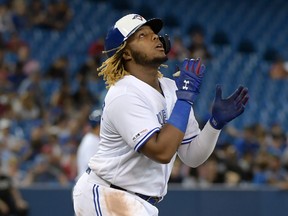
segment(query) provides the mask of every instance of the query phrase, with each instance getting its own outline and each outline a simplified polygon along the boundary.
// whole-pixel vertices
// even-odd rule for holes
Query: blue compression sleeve
[[[184,133],[186,132],[186,130],[190,113],[191,109],[191,103],[190,105],[187,101],[181,100],[177,100],[174,107],[170,117],[167,122],[180,130]]]

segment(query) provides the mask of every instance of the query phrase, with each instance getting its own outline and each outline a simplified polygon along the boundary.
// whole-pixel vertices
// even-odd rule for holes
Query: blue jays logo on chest
[[[159,123],[163,126],[167,121],[167,111],[168,110],[164,109],[162,110],[157,114],[156,115]]]

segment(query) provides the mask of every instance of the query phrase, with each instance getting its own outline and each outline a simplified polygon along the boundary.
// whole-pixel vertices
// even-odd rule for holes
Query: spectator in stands
[[[18,50],[23,46],[28,46],[28,45],[20,36],[17,32],[13,32],[10,36],[8,40],[7,40],[5,44],[6,48],[7,53],[8,52],[11,52],[17,54]]]
[[[72,96],[74,106],[79,108],[84,106],[87,105],[93,106],[95,103],[94,98],[92,94],[89,89],[89,86],[84,82],[80,82],[78,89],[76,91]]]
[[[17,89],[23,80],[32,73],[36,71],[40,71],[40,65],[39,61],[31,58],[30,53],[30,49],[28,46],[24,45],[25,46],[20,46],[18,50],[17,51],[14,62],[11,62],[10,65],[11,70],[9,76],[9,80],[13,83],[15,91]]]
[[[215,153],[216,156],[218,156],[214,158],[217,159],[218,165],[220,167],[218,177],[219,175],[219,182],[223,181],[223,183],[225,183],[229,185],[235,185],[239,183],[242,179],[242,170],[238,162],[237,152],[235,147],[232,143],[226,142],[220,145],[216,150]]]
[[[14,25],[16,30],[19,31],[23,30],[24,29],[29,27],[30,25],[29,20],[27,14],[27,8],[26,1],[24,0],[14,0],[12,1],[11,1],[12,19]]]
[[[47,78],[52,80],[55,79],[60,81],[63,83],[68,81],[69,69],[69,61],[67,57],[66,56],[62,56],[58,58],[51,64],[51,65],[47,72],[46,73]]]
[[[280,155],[274,154],[269,154],[268,163],[268,168],[266,174],[266,179],[268,184],[271,185],[272,185],[281,189],[288,189],[288,171],[282,166],[281,161]]]
[[[79,83],[83,82],[88,85],[91,80],[95,80],[97,83],[98,81],[104,83],[100,86],[103,88],[105,88],[105,82],[101,81],[103,79],[99,78],[97,71],[97,69],[100,65],[101,59],[101,57],[96,55],[92,57],[89,57],[84,64],[80,66],[79,70],[76,76],[76,81]]]
[[[0,65],[0,95],[9,94],[9,93],[13,93],[13,85],[9,79],[9,70],[7,65],[2,65],[4,64]]]
[[[18,188],[14,185],[10,177],[5,174],[1,172],[0,175],[0,215],[3,216],[28,216],[29,210],[29,206],[27,202],[23,198],[21,193]]]
[[[34,95],[31,91],[27,91],[22,94],[16,99],[13,101],[12,108],[14,112],[16,119],[21,120],[32,120],[37,119],[41,117],[41,108],[38,103],[37,105],[37,100],[34,96]]]
[[[53,0],[48,3],[46,10],[45,8],[45,14],[44,19],[42,16],[38,16],[38,20],[36,19],[37,27],[40,27],[46,29],[63,30],[67,25],[73,17],[73,13],[69,5],[66,0],[61,0],[57,1]],[[36,9],[41,10],[41,5],[39,5],[39,2],[36,2]]]
[[[255,155],[252,155],[254,154],[250,152],[246,152],[242,157],[238,159],[237,163],[241,171],[241,181],[247,183],[248,183],[252,182],[253,176],[253,164],[255,159]]]
[[[30,186],[34,184],[62,185],[63,186],[67,185],[68,183],[67,177],[65,175],[60,169],[56,167],[51,165],[48,160],[47,155],[43,154],[39,154],[35,159],[33,166],[28,171],[27,175],[24,180],[23,185],[26,186]]]
[[[185,46],[181,37],[176,35],[177,36],[174,36],[171,49],[169,53],[168,54],[169,59],[174,59],[180,61],[181,61],[188,56],[189,56],[189,51]]]
[[[100,132],[100,128],[101,116],[102,111],[100,110],[94,110],[89,116],[89,123],[90,127],[87,133],[85,134],[80,143],[77,152],[77,178],[83,174],[86,170],[88,168],[88,164],[89,160],[96,152],[98,148],[98,144],[100,140],[100,135],[99,137]]]
[[[27,13],[28,19],[31,26],[36,26],[34,27],[41,26],[45,19],[45,8],[44,4],[42,0],[32,0],[28,3],[29,13]]]
[[[96,40],[92,42],[88,49],[88,54],[92,57],[96,57],[96,56],[100,57],[103,56],[102,52],[104,49],[104,37],[101,37]]]
[[[9,79],[9,73],[8,66],[4,64],[0,64],[0,117],[3,118],[8,118],[12,116],[11,102],[14,94],[13,84]],[[1,54],[1,50],[0,52]]]
[[[189,32],[191,40],[190,45],[188,48],[190,52],[190,57],[195,59],[197,58],[201,58],[202,61],[204,61],[208,60],[212,58],[212,56],[205,42],[205,36],[203,27],[199,25],[192,25]]]
[[[239,138],[236,140],[235,141],[235,146],[237,150],[238,158],[242,158],[246,153],[250,153],[255,156],[258,152],[260,148],[260,142],[259,144],[255,133],[256,128],[255,125],[250,125],[252,126],[246,126],[243,131],[243,137]]]
[[[9,10],[8,3],[2,3],[4,2],[0,3],[0,32],[5,33],[10,33],[15,32],[15,27],[13,22],[12,15],[11,11]]]
[[[45,102],[43,97],[45,92],[42,89],[41,82],[43,81],[41,73],[39,64],[36,62],[31,62],[22,70],[26,71],[23,73],[27,74],[27,76],[19,85],[17,90],[19,95],[22,95],[28,92],[30,93],[37,106],[41,109],[40,111],[42,116],[42,114]]]
[[[23,151],[27,144],[27,141],[20,137],[14,134],[12,130],[11,129],[12,125],[12,121],[11,120],[2,118],[0,121],[0,146],[1,150],[0,152],[2,168],[3,169],[7,170],[8,162],[8,160],[12,157],[19,157],[21,158]]]
[[[8,76],[9,81],[12,83],[14,91],[16,92],[19,86],[23,80],[27,78],[27,76],[23,71],[23,67],[21,63],[16,63],[14,69],[10,71],[10,72]]]
[[[275,60],[271,67],[269,72],[270,78],[275,80],[288,79],[288,61],[285,61],[281,58],[277,58],[279,59]]]
[[[102,96],[103,92],[107,92],[106,91],[105,81],[98,76],[98,72],[97,69],[100,65],[101,57],[102,56],[96,55],[95,56],[88,58],[86,62],[81,66],[78,72],[74,81],[75,83],[76,81],[78,85],[86,85],[89,91],[89,95],[91,95],[92,96],[95,107],[101,107],[103,101]]]
[[[56,13],[54,14],[55,24],[55,28],[60,30],[65,28],[66,26],[70,21],[73,17],[73,12],[68,3],[67,0],[58,0],[56,4],[56,9],[55,7]]]
[[[252,183],[256,185],[263,185],[267,184],[267,179],[266,172],[268,168],[268,160],[269,156],[267,152],[265,151],[260,151],[256,156],[253,165],[253,176]]]
[[[70,85],[67,83],[65,83],[60,86],[60,88],[53,93],[48,104],[49,104],[49,109],[46,110],[46,115],[47,121],[51,124],[58,124],[56,123],[62,119],[60,118],[66,118],[66,115],[70,114],[74,112],[73,101],[70,90]]]
[[[285,133],[282,128],[279,124],[276,123],[271,126],[267,141],[267,147],[266,151],[271,154],[279,155],[281,157],[287,148],[286,137]]]
[[[217,157],[215,157],[215,154],[211,154],[213,155],[209,157],[208,160],[198,167],[196,168],[197,172],[197,185],[199,185],[201,187],[208,187],[213,185],[214,184],[219,183],[223,183],[223,178],[220,173],[219,170]]]
[[[6,170],[7,175],[11,178],[12,183],[17,187],[21,187],[22,185],[23,180],[24,180],[26,175],[26,171],[21,167],[23,165],[22,161],[24,161],[18,157],[14,156],[13,156],[9,158],[8,163],[7,172]]]
[[[42,151],[42,149],[45,143],[47,138],[46,138],[48,133],[42,125],[39,125],[32,128],[29,135],[29,147],[28,149],[23,156],[23,159],[21,165],[23,170],[26,171],[31,168],[36,158]]]

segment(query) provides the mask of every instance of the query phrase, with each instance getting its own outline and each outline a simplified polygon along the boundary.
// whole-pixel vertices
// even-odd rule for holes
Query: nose
[[[157,34],[153,33],[152,39],[155,40],[157,40],[159,37]]]

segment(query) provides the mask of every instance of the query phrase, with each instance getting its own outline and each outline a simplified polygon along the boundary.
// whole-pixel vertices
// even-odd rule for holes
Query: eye
[[[144,38],[145,37],[145,33],[140,33],[139,36],[139,38]]]

